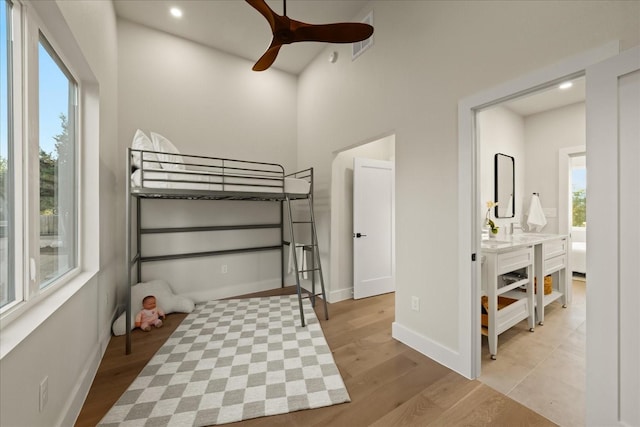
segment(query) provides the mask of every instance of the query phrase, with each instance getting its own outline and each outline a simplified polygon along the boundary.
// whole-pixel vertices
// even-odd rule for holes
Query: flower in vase
[[[498,205],[498,202],[491,201],[487,201],[486,204],[487,208],[487,212],[485,217],[485,221],[486,225],[490,228],[490,232],[493,234],[497,234],[499,229],[491,218],[491,210]]]

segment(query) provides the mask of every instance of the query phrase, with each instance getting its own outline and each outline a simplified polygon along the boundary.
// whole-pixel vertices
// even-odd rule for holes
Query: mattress
[[[570,254],[571,262],[571,267],[572,271],[586,274],[586,242],[572,242],[571,255]]]
[[[165,169],[144,169],[144,188],[215,191],[236,192],[275,193],[283,193],[281,179],[259,178],[248,176],[224,176],[220,174],[189,170],[169,171]],[[310,182],[304,179],[291,178],[287,177],[284,181],[284,193],[293,194],[308,194],[310,190]],[[142,188],[143,173],[142,169],[136,169],[131,176],[131,188]]]

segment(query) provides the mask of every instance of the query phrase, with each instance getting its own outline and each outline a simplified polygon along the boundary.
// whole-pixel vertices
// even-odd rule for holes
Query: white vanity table
[[[506,238],[487,239],[482,241],[482,252],[485,258],[482,268],[482,294],[488,297],[488,326],[484,332],[488,336],[491,358],[495,360],[497,352],[497,339],[498,335],[524,319],[528,319],[530,331],[534,330],[535,318],[541,326],[544,321],[544,307],[559,298],[565,308],[568,303],[570,288],[567,275],[568,251],[568,237],[564,235],[550,234],[524,233],[511,235]],[[544,277],[557,272],[558,277],[551,294],[544,295]],[[500,296],[510,297],[517,301],[498,310],[498,300]],[[533,277],[537,278],[537,292],[534,292]],[[524,284],[526,292],[519,290]]]

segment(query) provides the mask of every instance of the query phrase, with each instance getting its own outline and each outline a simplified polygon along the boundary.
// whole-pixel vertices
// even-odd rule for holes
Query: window
[[[76,266],[76,241],[77,229],[75,143],[76,90],[77,85],[44,37],[41,34],[38,53],[39,77],[39,157],[40,253],[39,286],[44,288]]]
[[[0,259],[0,314],[4,319],[8,312],[17,313],[45,291],[67,283],[79,269],[79,180],[77,127],[79,86],[72,73],[47,36],[47,31],[33,10],[25,8],[19,0],[0,0]]]
[[[9,112],[12,101],[11,91],[12,87],[11,80],[11,58],[12,54],[11,43],[11,23],[12,7],[11,3],[4,1],[0,5],[0,309],[16,299],[15,290],[11,285],[14,281],[13,273],[14,255],[14,237],[12,231],[12,216],[8,206],[13,206],[13,197],[12,176],[13,172],[11,151],[9,143],[11,132],[12,122]]]
[[[572,227],[586,227],[586,209],[587,185],[586,174],[585,157],[583,156],[573,157],[571,161],[571,169],[572,213]]]

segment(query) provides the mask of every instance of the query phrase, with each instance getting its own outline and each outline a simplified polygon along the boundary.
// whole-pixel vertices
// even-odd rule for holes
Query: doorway
[[[476,115],[476,131],[479,156],[480,203],[490,200],[495,201],[494,184],[503,183],[503,170],[494,168],[493,160],[496,153],[505,153],[514,159],[515,167],[508,179],[514,186],[513,210],[506,214],[492,211],[492,218],[502,232],[497,239],[509,240],[512,224],[514,234],[534,231],[528,217],[533,197],[541,201],[545,225],[535,227],[535,232],[568,236],[572,229],[560,231],[560,216],[570,216],[573,205],[574,221],[568,223],[584,222],[585,202],[583,191],[569,191],[572,184],[582,188],[585,181],[585,77],[581,76],[535,92],[482,109]],[[565,309],[559,296],[553,303],[546,303],[544,323],[538,318],[534,333],[529,332],[529,322],[525,320],[517,323],[499,334],[497,359],[492,361],[487,338],[482,338],[480,381],[561,425],[584,425],[586,305],[586,283],[569,280],[566,293],[559,284],[565,274],[571,279],[571,263],[567,262],[571,246],[567,238],[567,253],[563,255],[567,268],[561,272],[553,272],[549,278],[549,293],[558,293],[573,301]],[[555,166],[559,154],[578,144],[582,146],[580,157],[578,151],[565,158],[566,188],[562,188],[559,168]],[[502,295],[515,302],[526,297],[526,293],[516,289]],[[532,390],[545,390],[551,378],[555,381],[552,401],[548,392],[532,393]],[[559,206],[560,199],[569,199],[571,193],[577,200],[577,204],[567,203],[566,213]],[[489,277],[483,277],[482,294],[486,294],[485,284]],[[483,273],[488,269],[485,262],[481,268]]]
[[[586,281],[587,266],[586,261],[587,244],[586,240],[587,230],[587,219],[586,215],[587,203],[587,187],[586,146],[570,147],[565,150],[561,150],[559,158],[560,194],[564,196],[564,204],[561,203],[560,215],[566,218],[560,228],[561,232],[571,235],[570,267],[574,279]]]
[[[461,372],[470,378],[477,378],[480,373],[480,360],[481,342],[478,332],[480,325],[480,306],[474,302],[480,301],[480,233],[484,216],[480,201],[479,158],[475,121],[477,112],[492,105],[496,105],[507,100],[513,99],[562,82],[567,79],[583,75],[588,67],[617,55],[619,51],[619,42],[613,42],[599,48],[577,55],[555,64],[465,98],[459,102],[458,109],[459,148],[458,153],[458,206],[459,224],[458,255],[460,290],[459,321],[461,325],[470,325],[461,329],[459,348]]]
[[[331,194],[331,211],[330,244],[331,249],[330,268],[330,276],[328,301],[332,303],[353,298],[353,166],[353,162],[356,157],[395,162],[395,134],[392,133],[334,153],[332,165]],[[395,266],[395,258],[391,260]]]
[[[474,302],[479,298],[478,287],[480,276],[478,257],[480,242],[478,230],[482,221],[478,202],[477,153],[474,130],[475,113],[482,108],[561,80],[569,76],[587,73],[587,144],[589,148],[590,188],[589,218],[590,260],[588,298],[599,303],[599,310],[590,310],[587,354],[591,368],[587,374],[586,413],[589,424],[617,425],[629,420],[639,420],[637,403],[638,353],[637,329],[621,326],[638,323],[638,312],[632,301],[638,301],[633,271],[637,266],[637,214],[640,210],[637,188],[630,183],[637,182],[638,130],[636,117],[639,110],[640,77],[640,46],[620,53],[618,41],[604,46],[567,59],[562,62],[461,100],[459,104],[459,158],[458,183],[460,304],[459,309],[460,325],[468,324],[471,328],[461,328],[460,348],[462,372],[471,378],[476,378],[480,371],[479,361],[480,341],[475,332],[480,324],[480,310]]]

